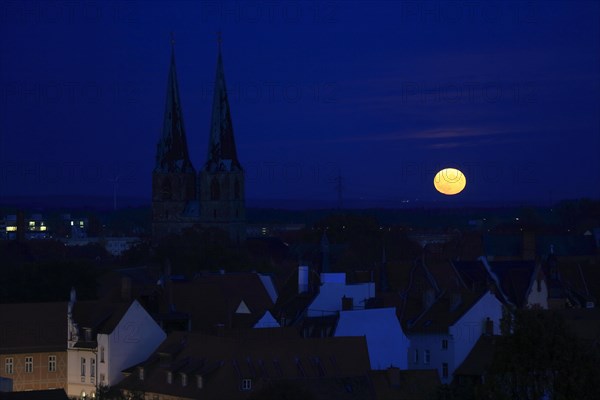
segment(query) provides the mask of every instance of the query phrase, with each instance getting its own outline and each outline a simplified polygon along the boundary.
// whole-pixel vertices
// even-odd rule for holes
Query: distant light
[[[6,229],[7,232],[12,232],[17,231],[17,227],[15,226],[7,226]]]
[[[517,217],[514,219],[517,221],[519,221],[519,218]]]
[[[72,226],[74,226],[74,222],[72,219],[70,222],[71,227]]]
[[[433,181],[435,189],[439,192],[446,195],[455,195],[463,191],[466,186],[466,178],[464,174],[459,170],[454,168],[445,168],[436,174]]]

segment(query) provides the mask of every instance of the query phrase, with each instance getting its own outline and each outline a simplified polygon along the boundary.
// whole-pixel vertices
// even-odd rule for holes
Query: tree
[[[564,320],[558,313],[541,310],[516,310],[514,318],[507,321],[507,327],[512,333],[499,339],[486,383],[482,389],[483,398],[496,399],[524,399],[539,400],[546,397],[554,400],[571,399],[593,399],[600,391],[600,374],[597,366],[600,359],[597,348],[586,345],[570,332]]]

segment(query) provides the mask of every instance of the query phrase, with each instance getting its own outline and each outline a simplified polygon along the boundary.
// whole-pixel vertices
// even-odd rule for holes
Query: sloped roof
[[[173,300],[176,311],[190,314],[193,331],[213,332],[217,324],[232,328],[251,327],[264,315],[265,311],[272,309],[274,305],[268,292],[259,276],[255,273],[232,273],[228,274],[214,274],[200,275],[188,282],[172,282]],[[235,313],[243,301],[250,313]]]
[[[434,302],[432,306],[424,312],[422,306],[418,307],[412,307],[411,310],[417,310],[416,314],[404,314],[403,327],[407,333],[447,333],[449,327],[455,323],[483,297],[489,291],[485,290],[475,292],[464,289],[458,289],[451,292],[447,291],[443,292]],[[458,304],[453,305],[456,300]]]
[[[520,308],[525,307],[529,291],[535,277],[536,269],[536,261],[492,261],[488,263],[492,271],[497,277],[503,293],[507,296],[509,301]]]
[[[32,303],[0,304],[0,349],[0,353],[12,353],[58,351],[66,351],[67,339],[67,302],[55,302],[51,303]]]
[[[147,393],[158,393],[187,398],[222,399],[237,399],[246,398],[249,393],[240,390],[242,379],[252,379],[252,386],[255,391],[261,388],[265,383],[275,379],[295,379],[308,380],[366,376],[370,368],[365,339],[361,337],[307,339],[299,338],[291,338],[287,335],[278,336],[279,329],[252,330],[253,337],[236,336],[235,338],[210,336],[201,334],[181,332],[172,333],[145,363],[139,365],[144,368],[145,378],[142,382],[137,374],[133,374],[123,380],[118,386],[130,390],[141,390]],[[186,373],[188,377],[188,386],[182,386],[180,373]],[[203,388],[199,389],[196,384],[196,375],[203,376]],[[168,384],[166,379],[167,371],[173,372],[173,383]],[[257,333],[263,336],[258,338]]]
[[[36,390],[32,391],[10,392],[0,392],[0,400],[69,400],[69,398],[66,394],[64,389],[51,389],[47,390]]]
[[[123,303],[115,303],[107,301],[78,301],[74,303],[73,312],[73,318],[80,328],[92,328],[96,333],[106,334],[110,334],[115,328],[121,320],[131,305],[131,302]]]
[[[480,376],[484,375],[492,363],[494,354],[497,337],[488,335],[481,335],[469,354],[467,356],[460,366],[455,370],[454,375]]]

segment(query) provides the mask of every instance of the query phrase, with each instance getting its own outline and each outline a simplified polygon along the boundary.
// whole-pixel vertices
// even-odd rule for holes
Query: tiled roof
[[[200,275],[191,281],[185,282],[172,282],[172,289],[173,302],[176,311],[190,314],[192,330],[213,333],[216,326],[222,325],[228,328],[236,328],[251,327],[264,315],[265,311],[272,309],[274,305],[269,294],[259,276],[254,273],[232,273],[228,274],[214,274]],[[248,309],[250,313],[236,313],[242,301]]]
[[[257,390],[268,382],[279,379],[294,379],[309,380],[366,376],[370,366],[365,337],[305,339],[292,337],[284,330],[277,328],[254,330],[251,336],[221,337],[193,333],[179,332],[172,333],[146,362],[138,366],[144,369],[144,380],[140,380],[137,371],[124,379],[119,386],[128,390],[139,390],[149,393],[158,393],[187,398],[222,399],[239,399],[248,397],[249,393],[241,390],[242,379],[252,379],[252,390]],[[197,376],[203,376],[203,389],[197,388]],[[182,385],[182,372],[187,375],[187,386]],[[172,384],[167,382],[167,372],[172,372]]]
[[[536,269],[536,265],[535,261],[493,261],[489,263],[493,273],[497,276],[502,291],[508,298],[510,302],[521,308],[526,305],[529,290],[535,277]]]
[[[69,398],[66,394],[64,389],[52,389],[48,390],[37,390],[33,391],[11,392],[0,392],[0,400],[68,400]]]
[[[488,335],[481,335],[471,351],[460,366],[455,370],[454,375],[480,376],[484,375],[492,363],[497,337]]]
[[[107,301],[76,301],[73,310],[73,318],[80,328],[90,328],[97,333],[107,334],[111,333],[130,307],[131,302],[123,303],[114,303]]]
[[[66,350],[67,340],[67,302],[54,302],[52,303],[32,303],[0,304],[0,349],[0,353],[40,352],[49,351]]]

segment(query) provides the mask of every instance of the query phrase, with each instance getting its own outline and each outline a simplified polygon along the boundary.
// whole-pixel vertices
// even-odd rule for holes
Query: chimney
[[[342,298],[342,310],[345,311],[353,310],[353,298],[349,297],[346,297],[345,294]]]
[[[493,320],[492,320],[488,317],[487,316],[485,323],[485,327],[484,334],[487,336],[492,336],[493,334]]]
[[[387,374],[390,386],[390,387],[394,387],[396,388],[400,387],[401,380],[400,369],[396,367],[390,366],[387,370]]]
[[[298,271],[298,293],[304,293],[308,292],[309,282],[309,267],[307,266],[299,266]]]

